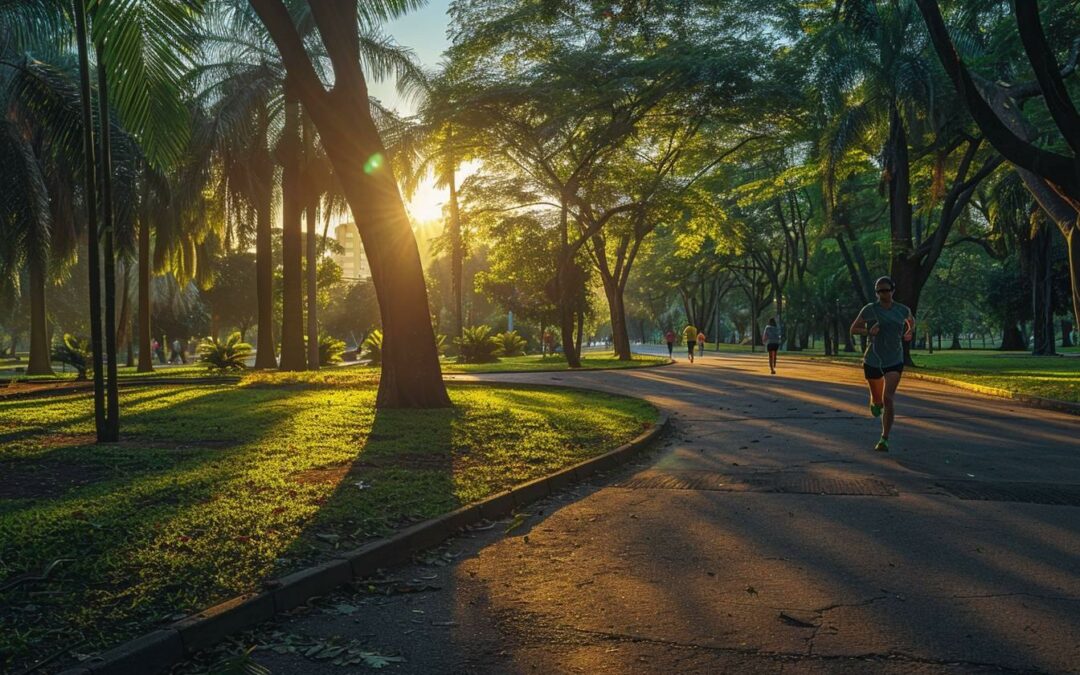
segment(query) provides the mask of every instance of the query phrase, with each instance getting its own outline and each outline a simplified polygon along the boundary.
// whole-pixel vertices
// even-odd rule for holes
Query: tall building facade
[[[352,222],[338,224],[335,228],[334,235],[336,240],[343,250],[340,254],[335,255],[335,260],[342,270],[343,277],[348,280],[370,278],[370,270],[356,226]]]

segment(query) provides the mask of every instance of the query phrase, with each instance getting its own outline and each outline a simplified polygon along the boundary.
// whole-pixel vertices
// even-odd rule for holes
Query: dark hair
[[[896,285],[892,278],[888,276],[882,276],[876,280],[874,285],[876,290],[877,286],[882,283],[887,283],[890,287],[891,290],[895,290]]]
[[[776,326],[776,322],[775,318],[771,318],[768,320],[768,324],[772,326]]]

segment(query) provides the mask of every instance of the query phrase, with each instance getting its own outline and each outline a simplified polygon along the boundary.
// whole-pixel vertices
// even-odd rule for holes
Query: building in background
[[[343,277],[347,280],[354,280],[370,278],[370,271],[357,228],[352,222],[338,224],[335,228],[334,235],[336,240],[343,250],[334,256],[335,261],[341,267]]]

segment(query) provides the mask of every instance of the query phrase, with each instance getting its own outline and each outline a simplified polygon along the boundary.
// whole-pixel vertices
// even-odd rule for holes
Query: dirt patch
[[[351,465],[346,464],[327,468],[313,469],[297,472],[291,475],[291,479],[298,483],[308,485],[326,483],[339,483],[350,471]]]
[[[75,488],[103,481],[108,477],[108,470],[98,465],[68,461],[42,460],[16,460],[0,462],[0,499],[54,499]]]

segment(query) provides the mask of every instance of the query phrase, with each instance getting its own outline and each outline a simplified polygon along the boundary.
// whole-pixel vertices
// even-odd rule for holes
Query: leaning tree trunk
[[[282,315],[280,371],[302,371],[306,366],[303,337],[302,249],[301,217],[304,205],[303,200],[300,147],[299,143],[300,123],[299,102],[292,91],[292,85],[287,80],[285,88],[285,122],[280,146],[282,170]]]
[[[44,261],[40,260],[35,256],[31,256],[28,266],[30,291],[30,333],[29,358],[26,375],[53,375],[48,334],[45,282],[46,277]]]
[[[94,399],[95,428],[98,442],[109,440],[106,413],[102,348],[100,255],[98,238],[97,175],[91,94],[87,31],[84,0],[73,0],[76,27],[80,82],[81,121],[83,130],[84,170],[84,201],[87,211],[89,297]]]
[[[360,64],[357,3],[308,3],[334,70],[334,87],[326,91],[316,72],[286,6],[278,0],[248,0],[273,38],[286,67],[287,73],[316,128],[352,211],[370,266],[380,310],[384,336],[382,369],[376,403],[378,407],[429,408],[451,406],[442,378],[419,251],[393,172],[385,160],[386,154],[371,112],[367,86]]]

